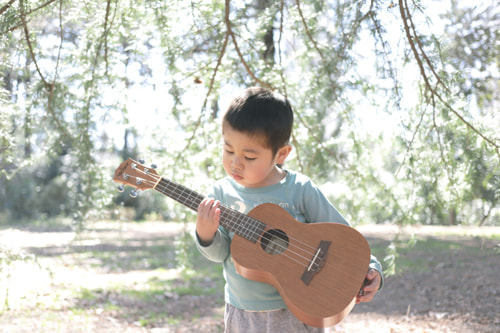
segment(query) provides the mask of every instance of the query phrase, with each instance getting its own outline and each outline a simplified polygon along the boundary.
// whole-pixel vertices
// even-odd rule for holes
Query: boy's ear
[[[292,146],[288,144],[280,148],[276,154],[276,159],[275,157],[276,163],[277,164],[283,164],[290,153],[292,149]]]

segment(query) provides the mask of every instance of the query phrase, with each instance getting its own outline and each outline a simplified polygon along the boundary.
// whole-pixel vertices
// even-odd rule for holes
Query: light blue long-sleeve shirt
[[[238,184],[230,177],[223,178],[215,183],[209,196],[219,200],[223,206],[231,208],[245,214],[249,213],[255,207],[264,203],[273,203],[283,208],[294,218],[302,223],[332,222],[350,225],[313,182],[307,176],[288,170],[286,177],[276,184],[271,186],[259,188],[247,188]],[[230,252],[230,246],[234,233],[220,226],[211,244],[207,246],[202,245],[196,234],[197,249],[209,260],[223,263],[225,282],[225,301],[238,308],[250,311],[266,311],[286,308],[285,304],[278,292],[274,287],[268,284],[247,279],[237,273]],[[375,257],[371,255],[370,268],[376,269],[382,275],[381,265]]]

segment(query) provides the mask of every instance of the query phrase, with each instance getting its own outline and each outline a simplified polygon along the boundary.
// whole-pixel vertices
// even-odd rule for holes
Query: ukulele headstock
[[[142,164],[145,162],[140,163],[130,158],[125,161],[116,169],[114,174],[113,181],[120,184],[130,186],[138,190],[144,190],[153,189],[160,180],[161,178],[155,170],[156,166],[147,167]],[[119,186],[119,191],[123,191],[123,186]]]

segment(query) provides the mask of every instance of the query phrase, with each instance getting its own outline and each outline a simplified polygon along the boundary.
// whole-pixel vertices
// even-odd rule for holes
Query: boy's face
[[[223,123],[223,138],[224,142],[223,157],[223,166],[227,174],[233,178],[240,185],[253,188],[269,186],[277,183],[283,178],[283,171],[279,169],[276,165],[284,162],[291,149],[289,145],[282,147],[274,157],[271,148],[267,148],[265,144],[265,137],[259,134],[253,135],[234,130],[230,125]]]

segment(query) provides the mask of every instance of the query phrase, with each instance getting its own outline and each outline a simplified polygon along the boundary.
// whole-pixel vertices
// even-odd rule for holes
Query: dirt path
[[[422,227],[404,231],[414,232],[418,240],[416,246],[401,251],[400,261],[407,264],[403,273],[387,278],[385,286],[372,302],[358,306],[343,324],[347,331],[360,332],[360,323],[364,322],[368,327],[377,327],[382,332],[500,332],[500,284],[498,277],[500,262],[499,234],[500,228]],[[383,228],[369,226],[361,229],[371,244],[386,244],[398,230],[390,227]]]
[[[220,332],[222,328],[222,284],[219,266],[204,261],[190,245],[183,248],[177,244],[184,225],[173,223],[151,223],[133,224],[99,223],[92,226],[75,241],[73,233],[65,227],[48,230],[7,227],[0,228],[0,245],[2,250],[0,260],[0,332]],[[348,317],[334,329],[340,332],[500,332],[500,285],[498,277],[500,262],[500,228],[425,227],[412,230],[419,240],[411,249],[406,241],[399,243],[399,274],[386,279],[384,287],[371,303],[358,305]],[[380,258],[384,257],[386,247],[399,230],[388,226],[366,226],[358,229],[367,237],[374,253]],[[192,269],[180,269],[179,257],[187,258],[192,264]]]

